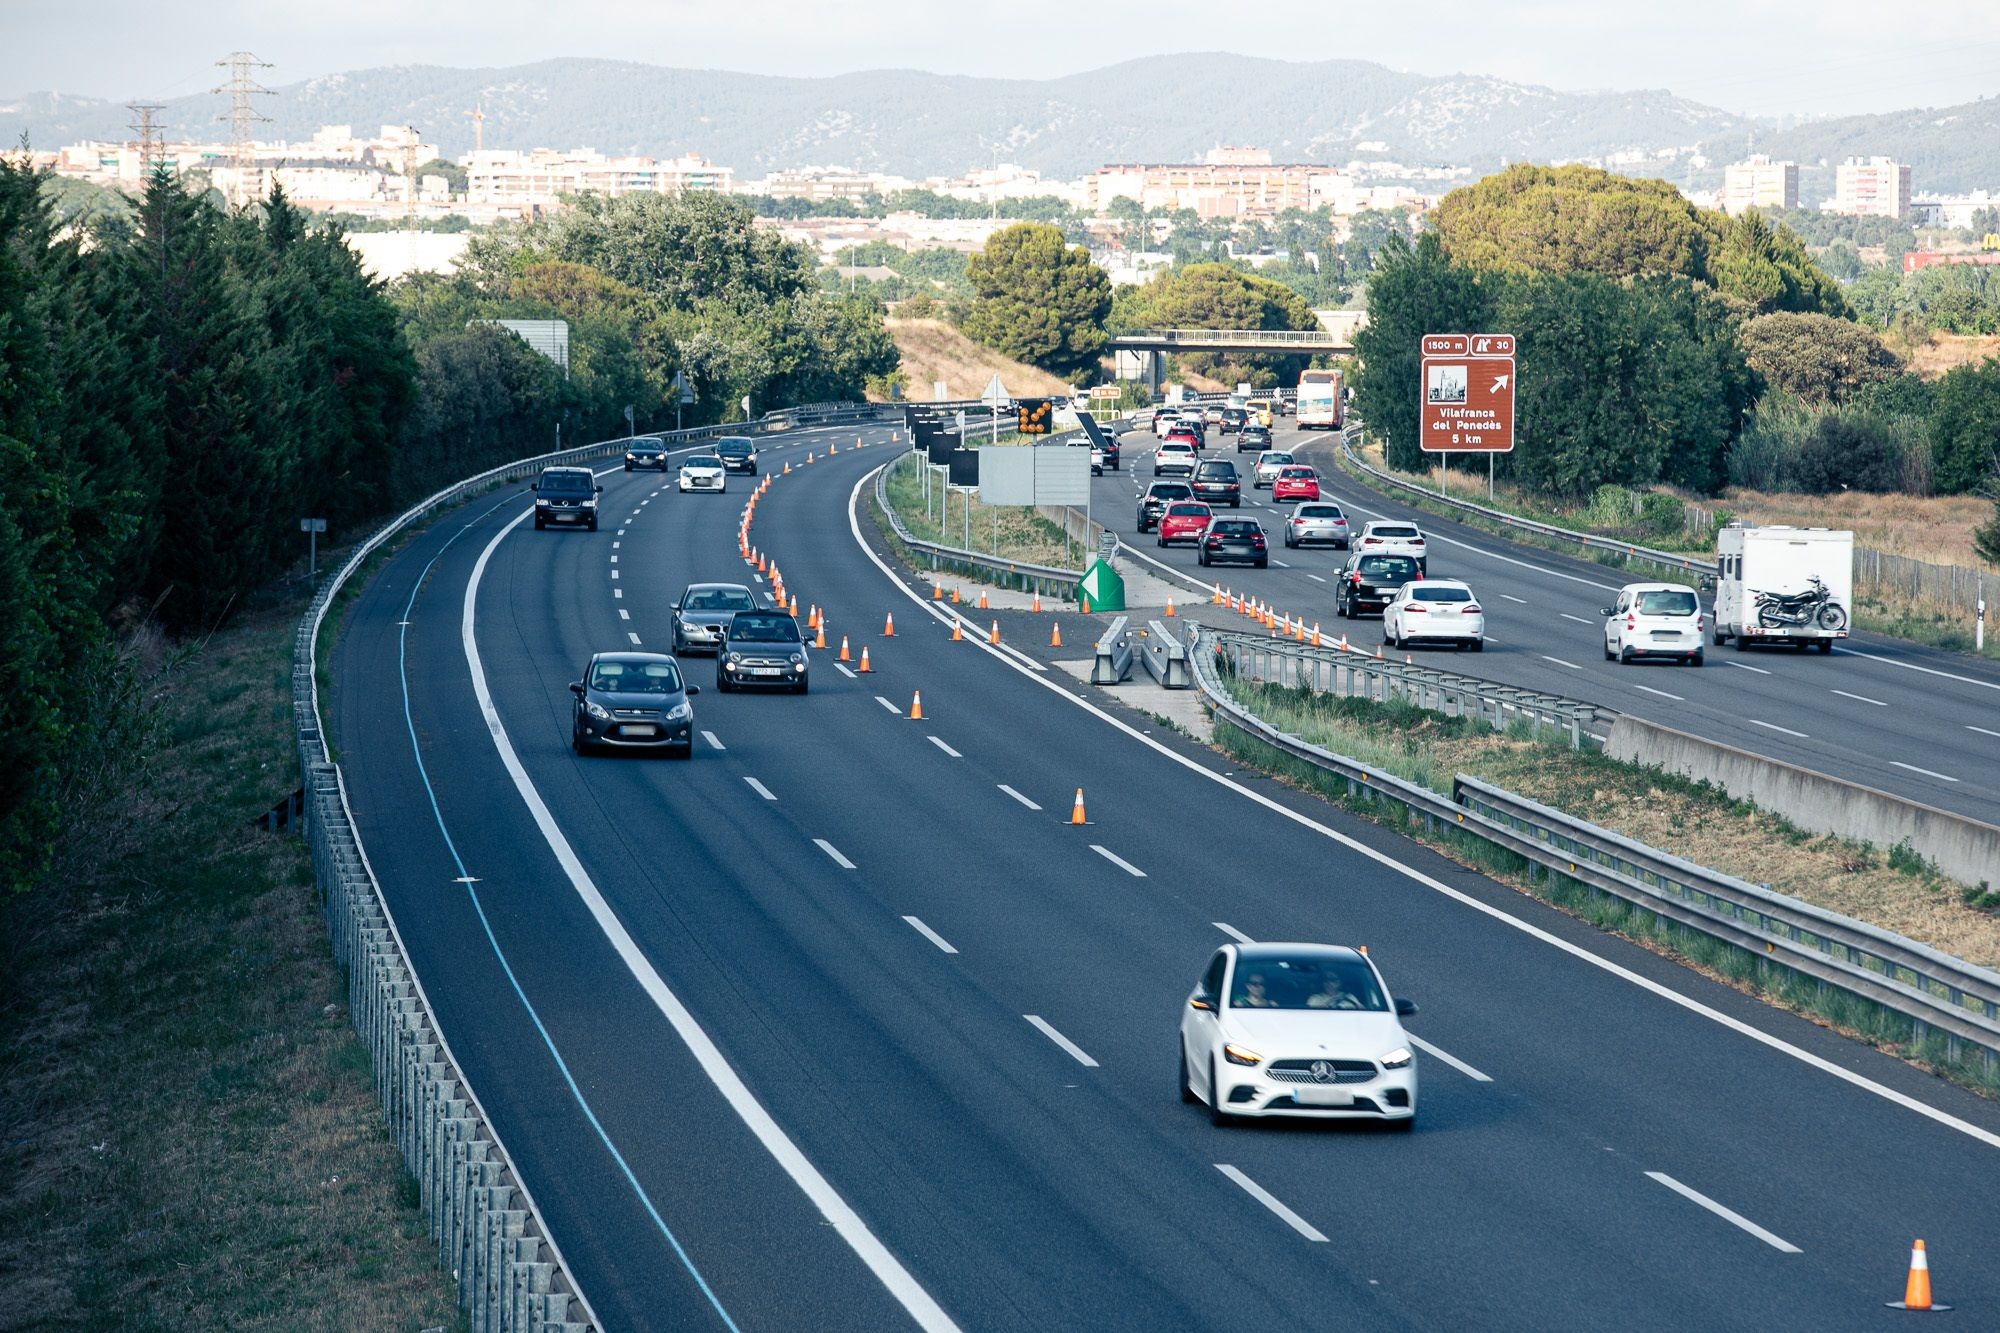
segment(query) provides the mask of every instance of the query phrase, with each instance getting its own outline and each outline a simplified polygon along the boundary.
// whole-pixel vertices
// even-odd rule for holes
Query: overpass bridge
[[[1112,346],[1115,351],[1150,352],[1226,352],[1304,355],[1352,355],[1355,348],[1341,336],[1327,330],[1252,330],[1142,329],[1113,335]]]

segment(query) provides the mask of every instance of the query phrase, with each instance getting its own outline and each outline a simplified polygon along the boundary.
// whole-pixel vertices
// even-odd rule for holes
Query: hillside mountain
[[[1504,159],[1573,157],[1691,145],[1751,129],[1741,118],[1661,92],[1576,94],[1475,76],[1429,77],[1350,60],[1296,63],[1228,54],[1142,58],[1085,74],[1037,82],[892,70],[807,79],[668,68],[608,60],[562,59],[503,69],[391,67],[324,76],[277,88],[258,108],[273,117],[267,136],[300,140],[323,124],[413,124],[453,155],[470,148],[472,127],[464,111],[483,103],[488,145],[570,147],[667,155],[692,148],[751,177],[775,168],[832,163],[913,175],[954,174],[997,159],[1072,178],[1107,162],[1193,159],[1219,143],[1266,146],[1281,160],[1344,162],[1357,157],[1490,169]],[[128,138],[123,106],[36,93],[0,103],[0,140],[52,147],[86,137]],[[159,119],[181,132],[210,133],[223,99],[205,94],[168,102]]]
[[[1851,156],[1888,156],[1911,166],[1914,189],[1920,193],[1957,193],[1979,188],[2000,189],[2000,98],[1987,98],[1947,108],[1928,108],[1815,121],[1756,136],[1756,151],[1801,164],[1801,191],[1808,203],[1832,194],[1834,165]],[[1707,151],[1718,161],[1736,160],[1745,146],[1742,135],[1716,143]]]

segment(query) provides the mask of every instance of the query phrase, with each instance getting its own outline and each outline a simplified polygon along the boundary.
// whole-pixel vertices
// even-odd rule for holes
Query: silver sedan
[[[1286,519],[1284,526],[1284,542],[1287,547],[1295,548],[1314,543],[1327,543],[1344,550],[1350,546],[1351,535],[1348,521],[1339,504],[1307,501],[1296,505]]]

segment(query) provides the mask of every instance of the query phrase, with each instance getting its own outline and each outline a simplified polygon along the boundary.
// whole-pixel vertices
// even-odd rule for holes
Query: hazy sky
[[[1480,73],[1567,89],[1664,87],[1695,99],[1754,114],[1859,112],[1956,103],[2000,92],[2000,0],[1932,0],[1899,6],[1866,0],[1434,0],[1358,4],[1345,0],[1208,1],[994,0],[791,0],[315,0],[87,0],[82,12],[48,0],[0,0],[0,96],[46,89],[118,98],[183,96],[218,82],[214,59],[243,48],[274,64],[265,81],[275,86],[318,74],[389,64],[508,65],[568,54],[800,76],[891,67],[1036,76],[1077,72],[1136,55],[1224,50],[1300,60],[1353,56],[1424,73]],[[1197,63],[1190,91],[1227,98],[1227,88],[1201,88]]]

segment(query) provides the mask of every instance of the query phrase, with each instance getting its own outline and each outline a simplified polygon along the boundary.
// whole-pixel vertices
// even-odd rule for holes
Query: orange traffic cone
[[[864,644],[857,670],[858,674],[872,673],[872,668],[870,664],[868,647]]]
[[[1082,826],[1086,824],[1086,819],[1083,792],[1079,786],[1076,790],[1072,813],[1069,821],[1072,826]]]
[[[841,645],[838,656],[838,660],[843,663],[853,661],[850,653],[849,642],[847,636],[843,636]]]
[[[910,720],[923,720],[923,713],[921,705],[921,693],[918,691],[913,694],[913,703],[907,715]]]
[[[798,614],[798,607],[796,595],[794,593],[790,599],[788,611],[791,616],[796,618]]]
[[[986,590],[982,588],[980,592],[976,608],[984,610],[989,609],[989,605],[988,596]]]
[[[1090,608],[1087,594],[1083,594],[1080,590],[1079,595],[1079,612],[1086,615],[1090,614]]]
[[[753,548],[753,561],[759,573],[766,571],[766,561],[762,554]]]
[[[1925,1242],[1918,1238],[1914,1242],[1909,1264],[1904,1301],[1886,1303],[1888,1308],[1933,1312],[1950,1310],[1951,1306],[1934,1303],[1932,1298]]]
[[[1167,600],[1164,612],[1164,617],[1172,618],[1177,614],[1172,597],[1170,595]]]
[[[952,625],[951,642],[963,642],[962,621],[954,619]]]
[[[1031,613],[1038,614],[1042,612],[1042,606],[1038,590],[1033,595],[1030,609]]]
[[[991,629],[989,634],[988,643],[992,645],[998,645],[1001,641],[1000,632],[997,624],[997,620],[992,622]]]
[[[1215,585],[1212,591],[1210,602],[1211,605],[1222,605],[1226,604],[1226,596],[1224,591],[1219,585]]]
[[[1059,621],[1052,623],[1052,634],[1050,644],[1051,647],[1063,647],[1060,632]]]
[[[893,614],[890,612],[885,621],[885,627],[883,631],[883,637],[893,637],[895,633],[893,623]]]
[[[1321,629],[1319,623],[1315,622],[1310,639],[1310,646],[1317,648],[1323,646],[1322,642]]]
[[[810,630],[819,628],[820,618],[819,611],[816,604],[811,604],[808,611],[807,626]]]
[[[817,628],[815,641],[813,646],[818,649],[825,649],[827,645],[823,621]]]
[[[951,593],[950,600],[954,605],[961,604],[962,601],[960,588],[955,585]]]
[[[787,476],[791,469],[789,459],[785,464],[783,471]]]
[[[934,583],[932,601],[938,601],[943,600],[944,594],[941,583]]]
[[[827,453],[831,456],[837,453],[837,446],[830,442]]]

